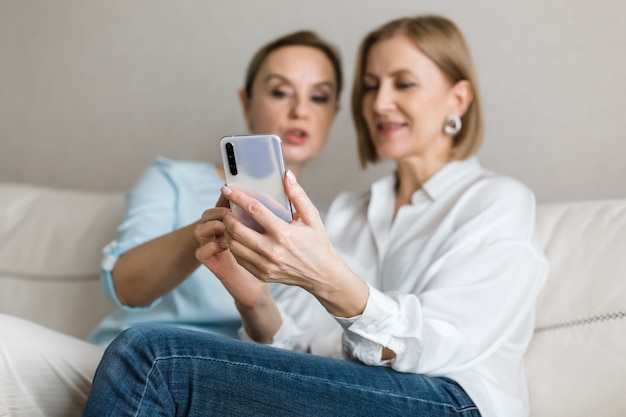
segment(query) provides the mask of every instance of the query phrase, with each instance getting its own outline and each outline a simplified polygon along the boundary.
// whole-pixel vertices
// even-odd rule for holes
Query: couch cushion
[[[583,416],[626,416],[626,396],[624,392],[626,385],[626,200],[615,200],[543,205],[538,208],[537,225],[550,265],[550,271],[547,282],[540,296],[537,313],[535,335],[526,356],[526,362],[530,389],[532,417]]]
[[[112,240],[123,213],[125,196],[121,193],[85,192],[21,184],[0,184],[0,312],[20,316],[72,335],[83,337],[112,306],[103,296],[99,284],[99,276],[102,248]]]

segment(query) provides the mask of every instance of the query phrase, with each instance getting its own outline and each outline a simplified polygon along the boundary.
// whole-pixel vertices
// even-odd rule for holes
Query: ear
[[[240,88],[238,92],[239,99],[241,104],[244,117],[249,130],[253,131],[250,107],[251,107],[250,99],[247,94],[244,88]]]
[[[333,120],[335,119],[338,114],[340,110],[340,105],[338,101],[337,101],[335,105],[335,108],[333,116]]]
[[[461,80],[454,85],[451,90],[451,95],[455,112],[459,117],[463,116],[472,102],[474,98],[473,89],[469,81],[465,80]]]

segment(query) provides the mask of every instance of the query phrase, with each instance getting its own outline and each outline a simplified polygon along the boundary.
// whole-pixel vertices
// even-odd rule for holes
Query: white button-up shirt
[[[484,417],[516,417],[529,415],[523,356],[533,333],[535,302],[547,274],[547,263],[535,236],[535,201],[533,193],[520,182],[484,170],[475,158],[448,163],[413,194],[411,204],[400,208],[394,218],[395,176],[390,175],[374,183],[368,193],[340,193],[329,209],[325,222],[331,241],[350,268],[370,286],[370,293],[364,312],[357,317],[341,318],[330,316],[312,295],[297,287],[284,287],[275,295],[284,320],[274,339],[274,345],[334,357],[344,357],[375,366],[389,366],[397,371],[449,377],[457,381],[475,402]],[[382,346],[393,350],[397,356],[391,361],[381,361]]]

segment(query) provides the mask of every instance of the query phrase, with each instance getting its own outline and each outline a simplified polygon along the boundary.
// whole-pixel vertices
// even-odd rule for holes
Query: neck
[[[452,138],[443,135],[442,140],[437,141],[435,146],[431,147],[428,152],[396,160],[396,212],[401,205],[410,204],[413,193],[422,188],[423,184],[448,163],[452,158]]]
[[[396,177],[396,195],[395,208],[396,214],[400,207],[411,203],[411,198],[414,193],[422,188],[423,184],[447,164],[452,159],[449,153],[435,158],[413,158],[397,162]]]

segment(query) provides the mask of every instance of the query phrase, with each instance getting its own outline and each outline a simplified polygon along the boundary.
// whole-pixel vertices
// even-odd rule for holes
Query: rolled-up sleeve
[[[178,226],[179,221],[177,217],[178,191],[175,183],[171,178],[168,171],[171,162],[164,158],[157,158],[144,172],[136,184],[128,194],[125,216],[117,231],[115,240],[108,244],[103,250],[103,257],[101,265],[101,285],[105,296],[121,308],[128,310],[141,310],[150,309],[162,300],[156,299],[151,305],[142,307],[133,307],[122,304],[117,296],[112,276],[112,271],[119,258],[125,253],[135,247],[157,237],[175,230]]]
[[[338,320],[344,329],[343,348],[346,356],[372,366],[390,366],[397,371],[438,375],[461,372],[482,361],[510,339],[510,332],[518,331],[519,323],[528,319],[526,312],[530,312],[538,289],[533,277],[545,276],[547,265],[532,247],[521,242],[469,243],[445,255],[428,273],[438,276],[433,286],[419,294],[390,292],[386,294],[370,286],[370,296],[363,314],[352,320]],[[397,354],[392,361],[383,361],[381,357],[382,347],[387,347]]]

